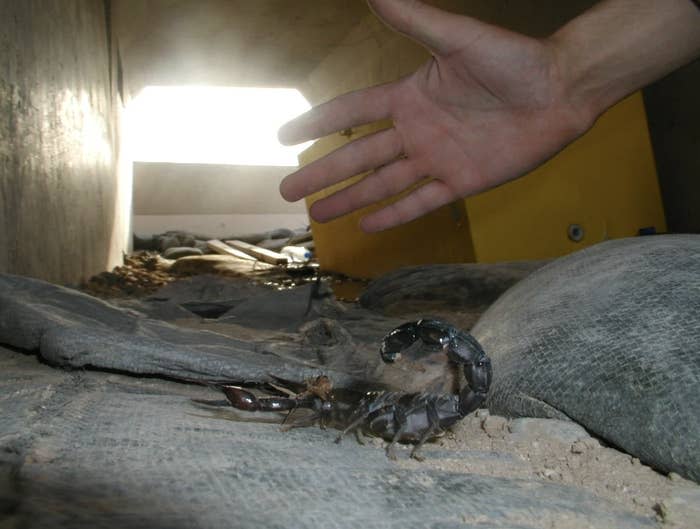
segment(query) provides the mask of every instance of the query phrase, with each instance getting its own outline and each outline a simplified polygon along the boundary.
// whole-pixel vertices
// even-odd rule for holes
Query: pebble
[[[671,495],[660,503],[661,507],[661,515],[664,522],[671,528],[688,529],[698,526],[700,518],[700,487],[688,481],[688,485],[683,485],[676,487],[672,490]],[[684,479],[679,476],[680,480]]]
[[[199,256],[203,255],[203,251],[198,248],[194,247],[170,247],[165,250],[162,255],[168,259],[177,259],[181,257],[192,256]]]
[[[168,249],[178,247],[192,247],[195,243],[195,239],[192,235],[185,232],[169,232],[164,234],[155,235],[153,239],[157,242],[157,247],[163,252]]]
[[[590,437],[588,438],[579,440],[572,443],[571,448],[571,452],[575,454],[581,454],[593,449],[600,448],[600,443],[595,439]]]
[[[490,413],[488,409],[484,408],[480,408],[475,411],[474,416],[481,419],[485,419],[489,417]]]
[[[489,437],[494,438],[500,438],[504,436],[508,429],[508,421],[505,417],[497,416],[488,416],[483,420],[482,425],[482,429],[486,432]]]

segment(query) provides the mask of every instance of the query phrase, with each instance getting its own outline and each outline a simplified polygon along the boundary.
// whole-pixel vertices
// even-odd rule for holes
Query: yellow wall
[[[659,232],[666,229],[663,210],[641,93],[636,93],[619,103],[599,119],[593,129],[544,165],[522,178],[466,200],[477,262],[488,262],[555,257],[607,239],[637,235],[639,228],[654,226]],[[577,243],[569,240],[566,229],[574,222],[584,228],[584,239]]]

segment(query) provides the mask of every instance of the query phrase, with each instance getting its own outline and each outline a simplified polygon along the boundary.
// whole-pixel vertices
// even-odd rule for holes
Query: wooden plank
[[[207,246],[213,251],[219,254],[234,256],[235,257],[246,260],[258,260],[252,256],[247,253],[241,251],[234,248],[217,239],[207,240]]]
[[[227,240],[225,243],[258,259],[271,264],[288,264],[288,259],[285,255],[251,244],[237,240]]]

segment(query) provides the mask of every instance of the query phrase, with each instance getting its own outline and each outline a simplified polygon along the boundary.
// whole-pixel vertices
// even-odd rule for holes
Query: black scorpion
[[[238,386],[226,385],[220,386],[234,408],[249,411],[291,411],[299,408],[313,410],[312,418],[302,426],[318,421],[323,428],[330,425],[342,430],[335,442],[340,442],[348,432],[356,432],[360,440],[363,433],[383,438],[389,442],[386,455],[395,460],[394,446],[398,442],[416,443],[410,456],[419,460],[418,451],[425,442],[439,436],[448,428],[478,408],[485,400],[491,383],[492,371],[490,359],[473,336],[439,320],[421,320],[403,324],[390,332],[383,340],[380,351],[383,361],[389,363],[396,361],[402,352],[419,340],[428,348],[443,350],[451,362],[462,366],[466,385],[459,394],[407,393],[387,391],[376,391],[361,393],[354,399],[347,391],[333,390],[327,377],[319,377],[294,396],[257,397],[252,393]]]

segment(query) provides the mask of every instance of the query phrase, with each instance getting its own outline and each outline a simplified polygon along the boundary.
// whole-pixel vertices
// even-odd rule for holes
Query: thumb
[[[472,24],[475,28],[479,23],[475,20],[457,14],[446,12],[417,0],[368,0],[368,4],[374,13],[390,27],[423,45],[435,54],[447,54],[459,47],[459,42],[469,31]]]

